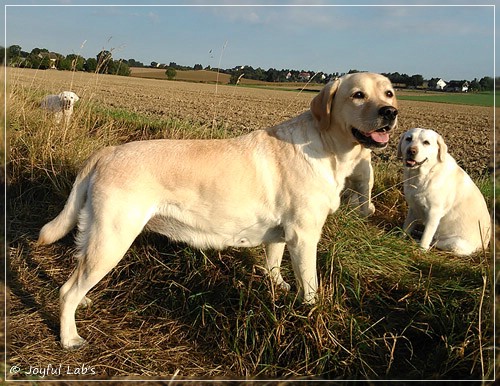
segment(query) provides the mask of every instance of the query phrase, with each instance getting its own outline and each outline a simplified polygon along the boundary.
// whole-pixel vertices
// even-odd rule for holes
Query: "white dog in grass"
[[[458,166],[455,160],[447,151],[447,146],[441,136],[433,130],[414,128],[403,134],[400,139],[398,149],[398,156],[403,158],[404,167],[404,191],[406,200],[408,204],[408,213],[404,225],[406,232],[411,235],[418,223],[425,226],[420,243],[421,248],[428,249],[433,244],[439,249],[452,252],[458,255],[468,255],[488,246],[491,234],[491,220],[485,200],[480,191],[466,172]]]
[[[71,118],[73,111],[73,105],[80,99],[76,93],[68,91],[64,91],[57,95],[49,95],[44,98],[41,103],[41,107],[46,110],[55,113],[55,118],[58,125],[64,116],[65,124],[68,124]]]

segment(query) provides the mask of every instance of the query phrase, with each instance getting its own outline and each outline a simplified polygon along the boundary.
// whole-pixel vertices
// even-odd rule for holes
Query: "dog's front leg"
[[[64,114],[64,125],[67,127],[69,125],[71,117],[72,111],[68,110],[69,111],[64,111],[63,116]]]
[[[55,120],[56,124],[60,124],[63,117],[63,112],[56,112],[55,115]]]
[[[409,207],[405,221],[403,227],[404,232],[405,232],[411,237],[416,225],[416,218],[411,207]]]
[[[274,283],[276,285],[283,290],[289,291],[290,285],[285,282],[281,274],[280,268],[285,246],[284,242],[280,243],[270,243],[266,245],[266,267],[267,273],[270,277]]]
[[[425,223],[425,229],[424,229],[420,243],[421,248],[428,250],[433,239],[440,222],[441,216],[441,210],[437,209],[431,209],[428,214],[427,219]]]
[[[352,174],[348,178],[354,194],[358,196],[359,211],[362,216],[367,217],[371,216],[375,212],[375,208],[371,200],[371,193],[374,182],[373,170],[370,159],[362,159],[355,168]]]

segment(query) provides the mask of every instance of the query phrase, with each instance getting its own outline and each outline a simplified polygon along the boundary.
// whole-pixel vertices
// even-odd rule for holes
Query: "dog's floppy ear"
[[[448,150],[446,145],[442,136],[438,134],[437,145],[438,143],[438,159],[440,162],[444,162],[445,158],[446,155]]]
[[[397,157],[398,159],[402,158],[402,146],[404,138],[406,133],[402,133],[400,137],[397,149]]]
[[[334,96],[340,84],[340,80],[338,79],[328,83],[320,92],[311,102],[310,108],[312,113],[314,117],[318,122],[321,130],[326,130],[330,127],[331,117],[332,104]]]

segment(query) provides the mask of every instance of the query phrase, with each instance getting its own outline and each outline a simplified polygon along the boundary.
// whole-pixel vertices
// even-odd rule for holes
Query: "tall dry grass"
[[[396,170],[376,160],[377,180],[374,193],[378,214],[369,221],[359,218],[351,209],[342,207],[326,224],[318,250],[318,271],[320,275],[320,301],[313,307],[301,305],[295,297],[295,289],[287,294],[276,291],[261,270],[264,256],[262,249],[229,249],[223,252],[199,251],[152,234],[141,234],[118,267],[89,293],[94,302],[91,308],[78,311],[77,322],[81,334],[92,343],[76,352],[61,351],[58,340],[58,288],[64,283],[74,266],[73,234],[49,247],[36,247],[35,242],[39,228],[62,208],[79,166],[87,156],[100,147],[132,140],[163,137],[184,138],[224,137],[228,133],[220,128],[211,129],[211,123],[194,127],[181,121],[162,117],[150,117],[124,109],[106,107],[93,103],[93,83],[78,92],[84,94],[69,126],[56,125],[51,116],[38,108],[39,99],[54,85],[40,84],[35,77],[29,87],[10,79],[8,92],[9,178],[9,319],[8,371],[14,365],[21,369],[14,379],[34,379],[26,374],[32,366],[61,365],[65,367],[94,369],[95,374],[78,375],[78,379],[130,378],[141,379],[334,379],[411,380],[491,379],[493,375],[493,298],[491,256],[488,251],[469,258],[459,258],[445,253],[420,251],[414,243],[403,237],[397,225],[402,223],[405,207]],[[285,256],[284,275],[289,284],[294,282],[289,257]],[[69,374],[52,375],[53,380],[71,378]]]

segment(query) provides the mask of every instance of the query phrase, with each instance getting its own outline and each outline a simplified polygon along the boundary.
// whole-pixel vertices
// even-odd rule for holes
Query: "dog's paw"
[[[420,243],[419,246],[422,251],[428,251],[430,249],[430,245],[428,244],[424,244]]]
[[[87,308],[91,306],[92,304],[92,300],[87,297],[84,297],[81,301],[78,306],[82,308]]]
[[[310,292],[304,293],[303,289],[299,292],[299,296],[302,300],[302,304],[309,305],[314,305],[316,302],[317,301],[316,294],[315,292]]]
[[[279,290],[286,292],[289,292],[291,288],[291,286],[287,283],[284,281],[280,282],[282,283],[277,283],[276,286]]]
[[[74,350],[80,348],[88,343],[86,340],[77,335],[77,337],[76,338],[66,339],[61,339],[61,346],[66,350]]]
[[[375,207],[373,203],[371,203],[367,206],[369,207],[363,206],[360,211],[362,216],[364,217],[368,217],[372,216],[375,212]]]

